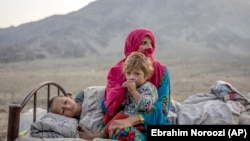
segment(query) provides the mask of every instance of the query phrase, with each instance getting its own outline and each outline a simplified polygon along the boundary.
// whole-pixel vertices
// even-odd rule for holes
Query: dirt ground
[[[7,111],[1,111],[0,114],[0,128],[1,126],[0,135],[0,141],[4,141],[5,137],[6,139],[7,129],[7,122],[8,116],[7,115]],[[3,104],[1,103],[0,103],[1,105]]]

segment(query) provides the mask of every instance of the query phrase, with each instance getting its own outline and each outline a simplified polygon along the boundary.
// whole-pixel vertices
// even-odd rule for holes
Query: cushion
[[[42,118],[32,124],[31,125],[30,134],[32,137],[36,137],[55,138],[75,138],[79,137],[79,134],[77,129],[78,123],[76,119],[72,118],[57,114],[52,113],[48,112],[50,113],[45,114]]]

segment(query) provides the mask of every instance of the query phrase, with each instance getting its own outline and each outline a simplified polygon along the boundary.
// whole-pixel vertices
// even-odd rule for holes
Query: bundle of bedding
[[[168,118],[172,124],[179,125],[186,125],[184,124],[193,125],[227,125],[250,124],[250,103],[249,98],[243,95],[234,87],[230,83],[223,81],[217,81],[216,84],[212,85],[209,93],[201,93],[193,95],[188,98],[184,102],[180,103],[176,101],[171,101],[172,106]]]

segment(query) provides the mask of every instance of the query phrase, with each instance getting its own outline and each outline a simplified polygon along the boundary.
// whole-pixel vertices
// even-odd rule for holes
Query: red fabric
[[[125,97],[126,91],[127,90],[122,87],[122,83],[126,80],[124,75],[122,73],[122,66],[124,61],[128,55],[132,52],[138,51],[141,44],[141,42],[145,36],[149,36],[152,39],[153,43],[153,47],[151,48],[146,49],[142,52],[148,57],[150,57],[153,62],[154,72],[149,81],[154,84],[158,89],[160,85],[160,80],[164,72],[165,66],[161,64],[156,60],[154,59],[153,55],[155,48],[155,38],[153,34],[150,30],[143,28],[138,28],[133,30],[128,34],[128,35],[126,39],[124,49],[124,53],[125,57],[112,67],[109,71],[107,77],[107,85],[105,90],[104,101],[105,106],[107,110],[106,117],[108,119],[117,113],[119,108]]]
[[[105,125],[104,132],[105,136],[109,138],[109,135],[108,128],[113,120],[121,119],[124,119],[128,117],[129,116],[124,114],[120,112],[116,114],[112,119],[112,120],[110,120],[106,126]],[[143,124],[140,124],[135,126],[137,129],[137,130],[142,131],[144,131],[144,127]]]

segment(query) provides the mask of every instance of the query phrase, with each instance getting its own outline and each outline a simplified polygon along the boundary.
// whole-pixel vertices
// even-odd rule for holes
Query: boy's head
[[[81,105],[80,105],[73,100],[71,95],[63,96],[65,95],[58,95],[60,96],[56,96],[51,99],[49,103],[49,112],[50,112],[62,115],[69,117],[79,117],[81,113]]]

